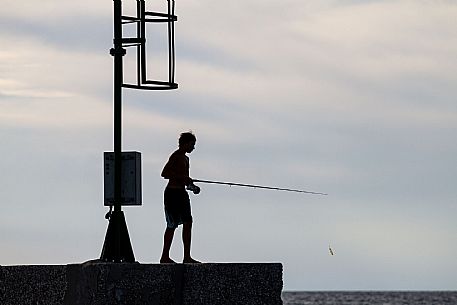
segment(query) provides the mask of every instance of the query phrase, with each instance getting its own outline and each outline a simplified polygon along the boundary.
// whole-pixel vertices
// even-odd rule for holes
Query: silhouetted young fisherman
[[[189,176],[189,159],[186,153],[190,153],[194,150],[196,141],[195,135],[190,132],[181,133],[179,140],[179,148],[170,157],[163,169],[161,176],[169,180],[164,192],[164,204],[167,227],[164,234],[164,238],[163,249],[160,263],[176,263],[168,256],[173,239],[175,230],[179,225],[183,225],[182,237],[184,249],[183,263],[200,263],[191,257],[190,251],[191,247],[191,235],[193,219],[191,213],[190,199],[185,187],[192,184],[192,180]]]

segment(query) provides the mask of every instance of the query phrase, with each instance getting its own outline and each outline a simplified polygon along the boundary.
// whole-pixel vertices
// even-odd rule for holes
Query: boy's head
[[[195,135],[191,132],[183,132],[185,133],[181,133],[181,134],[178,141],[179,143],[179,147],[183,148],[186,152],[190,153],[194,148],[195,147],[196,139]]]

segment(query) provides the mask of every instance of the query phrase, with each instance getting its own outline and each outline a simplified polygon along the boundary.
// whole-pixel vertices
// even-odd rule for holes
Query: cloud
[[[455,99],[456,5],[449,1],[272,1],[219,2],[190,0],[176,2],[179,21],[176,27],[178,91],[165,92],[123,90],[123,149],[142,151],[144,206],[126,209],[132,242],[139,261],[155,261],[160,251],[163,227],[162,194],[165,181],[158,175],[169,154],[176,148],[178,133],[191,129],[197,134],[197,149],[191,156],[191,174],[199,178],[299,188],[330,193],[327,197],[298,196],[294,194],[204,185],[200,197],[192,197],[196,222],[194,252],[207,261],[284,261],[286,289],[411,288],[433,287],[454,289],[451,278],[455,274],[452,212],[455,193],[456,116]],[[112,149],[112,57],[107,53],[112,43],[112,3],[82,1],[65,3],[48,0],[32,6],[24,2],[6,1],[2,13],[0,64],[0,134],[3,140],[1,169],[4,173],[2,197],[7,204],[0,223],[9,236],[2,238],[2,262],[11,264],[80,261],[98,256],[106,228],[102,198],[103,170],[102,153]],[[156,32],[151,29],[149,62],[153,76],[163,77],[163,59]],[[134,52],[130,49],[124,58],[126,71],[131,72]],[[152,10],[163,11],[165,2],[149,1]],[[124,1],[126,13],[133,14],[135,1]],[[337,254],[329,260],[327,250],[330,242]],[[352,272],[363,268],[376,278]],[[63,244],[73,251],[62,252],[53,250]],[[76,250],[70,244],[77,238],[82,245]],[[47,246],[40,250],[32,240],[39,240]],[[433,265],[432,272],[416,266]],[[173,253],[181,256],[179,241]],[[88,222],[71,221],[84,218]]]

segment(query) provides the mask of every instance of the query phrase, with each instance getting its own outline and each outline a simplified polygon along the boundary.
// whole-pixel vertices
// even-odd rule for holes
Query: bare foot
[[[201,262],[196,260],[192,258],[185,258],[183,261],[183,263],[199,264],[201,264]]]
[[[161,258],[160,260],[160,264],[176,264],[176,262],[169,258]]]

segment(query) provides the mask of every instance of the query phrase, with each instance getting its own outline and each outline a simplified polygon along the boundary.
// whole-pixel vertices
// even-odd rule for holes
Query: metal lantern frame
[[[121,43],[123,47],[136,47],[137,55],[137,84],[131,84],[123,83],[123,87],[128,88],[150,90],[164,90],[175,89],[179,86],[174,82],[175,74],[175,46],[174,39],[175,27],[174,23],[177,21],[177,17],[174,13],[175,9],[175,0],[167,0],[167,13],[162,13],[146,11],[145,0],[137,0],[137,16],[121,16],[122,24],[126,24],[137,23],[137,36],[129,38],[121,38]],[[147,74],[146,27],[147,23],[167,23],[168,31],[168,78],[166,81],[152,80],[148,79]]]

